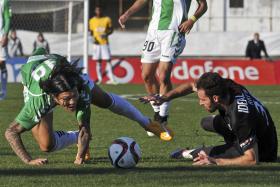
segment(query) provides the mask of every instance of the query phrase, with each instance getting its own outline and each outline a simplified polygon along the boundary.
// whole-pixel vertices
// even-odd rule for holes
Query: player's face
[[[217,108],[215,103],[205,94],[205,90],[201,89],[200,88],[197,92],[199,100],[199,104],[204,107],[207,111],[211,113],[216,111]]]
[[[96,17],[97,15],[98,17],[101,16],[102,12],[101,8],[100,7],[96,7],[95,10]]]
[[[16,35],[16,32],[14,30],[11,34],[11,36],[14,40],[17,36]]]
[[[79,94],[76,88],[70,91],[60,93],[57,97],[55,97],[56,102],[66,110],[72,112],[76,111],[77,104],[78,102]]]
[[[254,39],[258,41],[259,39],[259,34],[257,33],[254,34]]]

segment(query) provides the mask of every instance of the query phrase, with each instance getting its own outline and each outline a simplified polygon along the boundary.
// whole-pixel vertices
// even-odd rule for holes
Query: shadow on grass
[[[130,169],[101,168],[84,168],[80,167],[74,168],[44,168],[40,167],[36,168],[32,167],[33,168],[18,168],[4,169],[0,169],[0,176],[36,176],[51,175],[49,176],[56,175],[101,175],[112,174],[121,175],[131,173],[148,173],[152,174],[156,173],[160,173],[165,174],[163,173],[178,172],[176,173],[185,172],[192,173],[192,175],[196,173],[199,174],[207,174],[211,173],[222,174],[226,172],[235,172],[233,171],[242,172],[252,172],[256,174],[255,172],[261,172],[260,174],[264,172],[271,172],[275,175],[280,175],[280,166],[265,166],[243,167],[228,167],[206,166],[202,167],[188,166],[179,167],[172,166],[170,167],[141,167]]]

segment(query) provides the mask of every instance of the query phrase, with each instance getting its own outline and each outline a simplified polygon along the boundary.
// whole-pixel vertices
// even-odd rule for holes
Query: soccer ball
[[[134,139],[127,137],[120,137],[112,142],[111,146],[110,146],[108,151],[108,155],[111,161],[111,164],[116,168],[132,168],[136,166],[141,157],[141,151],[139,146],[135,141]]]

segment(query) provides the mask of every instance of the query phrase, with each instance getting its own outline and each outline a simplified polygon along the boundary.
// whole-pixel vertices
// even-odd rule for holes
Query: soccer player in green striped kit
[[[172,86],[170,78],[173,65],[176,61],[176,59],[182,52],[185,46],[185,34],[188,34],[192,28],[194,24],[207,10],[207,4],[206,0],[196,0],[198,4],[197,10],[195,12],[193,16],[187,17],[192,0],[153,0],[153,11],[146,37],[142,51],[141,64],[142,62],[142,75],[147,93],[151,95],[160,94],[158,95],[163,95],[172,89]],[[167,124],[169,102],[165,102],[158,106],[154,105],[151,101],[151,104],[155,112],[154,119],[165,125]],[[143,7],[148,0],[136,0],[134,4],[119,18],[119,22],[122,28],[125,28],[125,23],[131,15],[135,13]],[[148,135],[154,135],[148,132]]]
[[[45,164],[49,161],[44,158],[33,158],[25,148],[21,138],[21,134],[27,131],[31,130],[34,138],[43,152],[51,152],[60,150],[70,145],[74,144],[78,144],[78,149],[74,164],[83,164],[86,159],[91,134],[90,127],[91,110],[90,105],[92,104],[102,108],[107,109],[116,114],[124,116],[136,122],[145,129],[153,132],[160,137],[161,140],[168,141],[172,140],[171,131],[166,128],[163,129],[158,122],[152,122],[148,117],[144,115],[130,103],[116,94],[106,92],[96,85],[89,79],[88,75],[81,72],[82,68],[78,68],[76,63],[69,63],[66,58],[56,54],[47,54],[44,48],[39,48],[34,53],[21,68],[22,82],[24,89],[24,105],[20,112],[15,119],[6,130],[5,136],[12,149],[23,162],[30,165],[41,165]],[[53,110],[56,106],[60,106],[69,112],[74,112],[76,117],[79,130],[73,131],[53,131]]]

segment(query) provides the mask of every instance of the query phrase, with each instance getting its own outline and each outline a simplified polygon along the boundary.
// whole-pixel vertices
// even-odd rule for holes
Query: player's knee
[[[104,99],[100,100],[100,102],[97,102],[99,103],[95,105],[99,107],[101,108],[104,108],[105,109],[111,106],[113,102],[112,96],[109,95],[111,94],[105,93],[104,94]]]
[[[162,85],[166,85],[170,83],[171,83],[170,80],[170,76],[165,74],[160,74],[159,77],[159,83]]]
[[[153,76],[146,73],[142,73],[142,78],[145,83],[152,83],[154,79],[153,80]]]
[[[52,144],[39,144],[39,147],[42,152],[52,152],[54,148],[54,145]]]
[[[94,94],[93,95],[91,103],[97,106],[98,107],[103,108],[107,108],[111,106],[113,102],[112,96],[109,96],[111,95],[107,93],[102,90],[96,85],[94,90],[93,91]]]
[[[212,116],[209,116],[202,118],[200,124],[202,129],[206,130],[207,131],[212,131],[213,121],[213,117]]]

